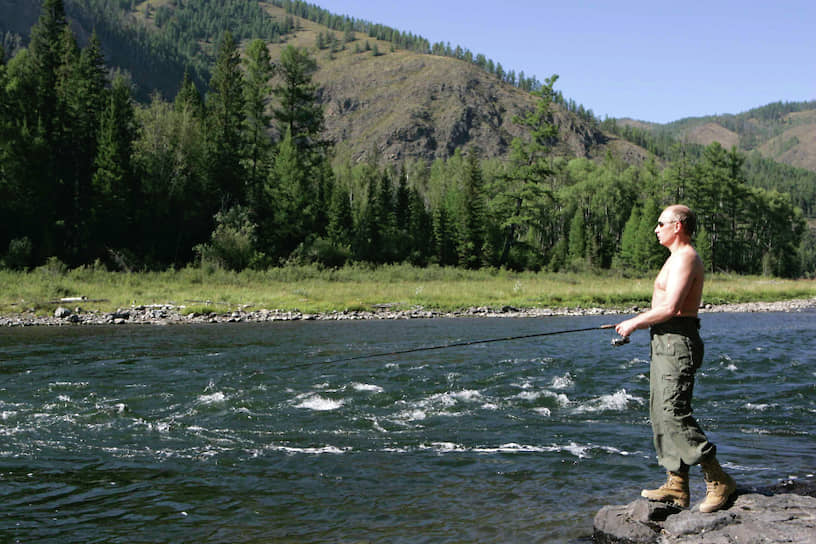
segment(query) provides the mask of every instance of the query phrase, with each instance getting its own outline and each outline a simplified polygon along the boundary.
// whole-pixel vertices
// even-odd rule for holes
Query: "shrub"
[[[30,266],[33,252],[33,245],[31,240],[27,237],[17,239],[13,239],[9,244],[8,252],[4,260],[5,267],[15,270],[25,270]]]
[[[215,215],[216,226],[211,236],[210,243],[197,245],[194,249],[201,259],[202,266],[213,265],[223,268],[239,271],[246,268],[257,259],[257,253],[255,249],[256,237],[256,225],[250,220],[248,208],[237,206],[225,212],[220,212]]]
[[[329,268],[339,268],[344,266],[351,257],[351,251],[349,247],[345,246],[336,246],[330,241],[323,238],[318,238],[301,243],[289,257],[288,263],[297,265],[316,264]]]

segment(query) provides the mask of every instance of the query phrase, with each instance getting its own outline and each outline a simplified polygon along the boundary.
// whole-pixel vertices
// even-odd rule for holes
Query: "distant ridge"
[[[795,167],[816,172],[816,101],[799,102],[776,102],[737,114],[691,117],[665,124],[651,123],[629,119],[618,119],[619,124],[649,131],[657,136],[664,135],[676,140],[707,146],[715,140],[728,149],[735,145],[742,152],[757,151],[762,157]]]

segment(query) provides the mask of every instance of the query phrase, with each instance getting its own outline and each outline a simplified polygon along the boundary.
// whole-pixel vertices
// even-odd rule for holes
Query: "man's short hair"
[[[697,225],[696,215],[694,213],[691,209],[685,206],[678,206],[672,209],[675,220],[682,224],[686,233],[689,237],[693,236],[696,231]]]

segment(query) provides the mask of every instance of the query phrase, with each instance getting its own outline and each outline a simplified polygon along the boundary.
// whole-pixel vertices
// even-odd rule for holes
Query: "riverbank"
[[[568,308],[517,308],[510,306],[492,308],[483,306],[451,311],[440,311],[416,307],[408,310],[392,309],[386,303],[370,310],[351,310],[312,313],[295,310],[241,308],[224,312],[211,312],[189,311],[185,305],[164,304],[152,305],[137,305],[127,308],[120,308],[112,312],[84,311],[80,305],[82,300],[71,299],[72,307],[68,303],[58,306],[53,315],[38,315],[32,312],[0,316],[0,327],[29,326],[116,325],[134,324],[157,325],[204,323],[225,323],[318,320],[384,320],[450,318],[537,318],[551,316],[592,316],[633,314],[643,310],[637,306],[624,309],[595,307],[589,308],[576,307]],[[816,297],[811,298],[769,302],[753,302],[715,305],[707,304],[699,310],[701,314],[709,312],[799,312],[816,309]]]
[[[122,323],[164,323],[325,319],[403,319],[470,316],[477,317],[537,317],[551,315],[594,315],[631,313],[649,305],[654,276],[632,277],[609,271],[594,273],[538,273],[501,270],[467,270],[437,267],[418,268],[406,265],[392,265],[375,268],[349,267],[341,269],[290,266],[276,269],[235,272],[197,267],[157,272],[121,273],[90,267],[67,269],[55,262],[28,272],[0,271],[0,325],[40,325]],[[792,311],[816,301],[816,281],[712,274],[707,277],[703,300],[707,311]]]

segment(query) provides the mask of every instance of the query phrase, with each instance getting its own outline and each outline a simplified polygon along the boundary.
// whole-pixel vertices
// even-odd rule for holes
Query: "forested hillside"
[[[630,120],[606,120],[602,125],[603,129],[647,149],[663,159],[674,160],[679,153],[699,157],[704,147],[716,142],[728,149],[735,147],[746,156],[746,177],[751,185],[790,193],[795,204],[801,208],[808,217],[816,217],[816,101],[804,102],[777,102],[734,115],[705,116],[685,119],[663,125]]]
[[[793,203],[791,196],[749,178],[774,166],[714,143],[698,149],[666,142],[664,152],[644,140],[646,150],[615,136],[616,125],[604,133],[589,111],[564,99],[557,90],[557,75],[543,81],[512,77],[465,51],[424,51],[423,40],[379,26],[337,17],[306,3],[170,0],[143,3],[45,0],[28,42],[16,42],[0,69],[0,246],[5,267],[32,267],[54,258],[71,266],[92,265],[128,270],[197,264],[233,268],[277,266],[289,262],[316,262],[328,267],[354,262],[527,269],[644,271],[658,266],[664,256],[652,232],[661,205],[682,200],[696,209],[702,221],[697,243],[709,269],[793,276],[815,273],[816,251],[801,210],[814,200]],[[140,101],[138,62],[131,59],[126,72],[107,68],[123,36],[135,36],[146,65],[161,67],[164,91]],[[121,24],[104,31],[102,8]],[[81,17],[99,17],[89,33]]]
[[[179,75],[186,70],[199,85],[208,81],[218,37],[228,29],[239,41],[258,37],[272,43],[292,29],[293,22],[290,17],[279,21],[269,18],[257,1],[247,0],[192,1],[128,0],[66,0],[63,5],[80,44],[86,44],[93,31],[104,45],[104,54],[108,65],[126,71],[134,81],[136,97],[146,100],[152,92],[159,91],[169,98],[176,94],[180,80]],[[12,34],[24,34],[36,21],[42,0],[0,0],[0,30],[8,36]]]

